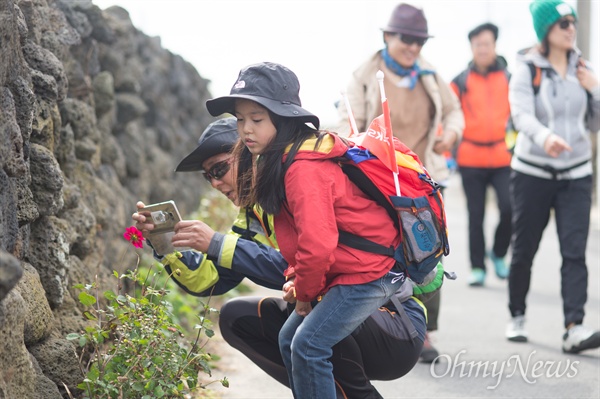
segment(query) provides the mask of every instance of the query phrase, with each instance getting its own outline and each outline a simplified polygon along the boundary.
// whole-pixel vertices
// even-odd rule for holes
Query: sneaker
[[[495,271],[496,274],[498,278],[502,279],[506,279],[507,278],[509,273],[509,269],[506,264],[504,257],[498,257],[494,254],[493,250],[490,250],[488,255],[493,263]]]
[[[479,287],[484,285],[485,276],[486,274],[485,270],[484,270],[480,268],[476,268],[472,269],[471,274],[468,281],[469,286],[475,287]]]
[[[439,352],[432,346],[429,333],[426,333],[424,342],[421,354],[420,353],[420,358],[421,362],[426,363],[431,363],[439,356]]]
[[[516,316],[512,318],[507,327],[506,336],[509,341],[518,342],[527,342],[528,338],[528,335],[524,328],[525,320],[524,314],[519,316]]]
[[[600,347],[600,331],[595,331],[589,327],[585,327],[582,325],[575,325],[567,330],[567,331],[563,336],[563,352],[568,353],[578,353],[584,350],[596,348]]]

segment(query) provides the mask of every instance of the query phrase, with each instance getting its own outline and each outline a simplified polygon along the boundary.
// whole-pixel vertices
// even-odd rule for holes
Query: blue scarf
[[[402,77],[409,77],[409,89],[413,90],[416,85],[418,78],[422,75],[435,74],[434,70],[421,69],[417,62],[410,68],[404,68],[391,57],[388,52],[387,48],[384,48],[381,53],[383,59],[387,68],[398,75]]]

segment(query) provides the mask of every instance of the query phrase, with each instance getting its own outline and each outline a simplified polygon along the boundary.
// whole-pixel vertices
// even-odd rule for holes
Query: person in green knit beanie
[[[600,331],[584,325],[585,307],[588,297],[588,268],[586,260],[586,247],[589,235],[593,180],[591,133],[600,131],[600,86],[597,78],[575,44],[577,33],[577,14],[571,6],[560,0],[535,0],[530,6],[534,29],[540,44],[517,54],[519,65],[512,75],[509,85],[509,98],[512,120],[518,133],[511,164],[510,192],[512,209],[512,255],[509,277],[509,308],[511,319],[506,330],[506,339],[515,342],[528,342],[528,334],[525,328],[526,300],[532,278],[532,266],[543,233],[551,217],[555,219],[561,257],[560,261],[561,287],[564,333],[562,339],[562,350],[566,353],[576,353],[600,347]],[[535,267],[551,268],[557,265],[540,264]]]
[[[530,4],[530,10],[533,20],[534,29],[539,42],[543,42],[551,26],[555,24],[560,19],[566,16],[573,16],[574,20],[577,21],[576,11],[568,4],[560,0],[536,0]]]

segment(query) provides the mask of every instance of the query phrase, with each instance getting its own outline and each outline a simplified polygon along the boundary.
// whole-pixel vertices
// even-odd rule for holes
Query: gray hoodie
[[[576,77],[577,64],[581,53],[577,50],[570,53],[567,75],[564,80],[553,70],[543,72],[538,94],[534,94],[532,83],[532,74],[526,62],[531,62],[541,68],[552,68],[548,60],[535,49],[518,55],[518,66],[511,79],[509,87],[509,98],[513,122],[518,134],[511,165],[513,169],[526,174],[542,178],[553,179],[552,173],[541,168],[545,166],[558,170],[570,169],[556,175],[559,180],[580,178],[592,174],[590,131],[596,133],[600,128],[600,86],[595,87],[591,94],[589,106],[593,117],[586,118],[588,96]],[[544,142],[551,133],[557,134],[571,146],[572,152],[565,151],[556,158],[549,156],[543,149]],[[540,165],[538,167],[529,164]]]

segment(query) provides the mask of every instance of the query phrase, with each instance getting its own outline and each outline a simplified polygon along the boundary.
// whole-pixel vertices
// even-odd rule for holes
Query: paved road
[[[562,322],[562,304],[560,296],[560,257],[554,222],[547,227],[534,264],[532,283],[528,300],[527,327],[531,342],[524,344],[508,342],[503,336],[508,317],[506,283],[489,274],[484,288],[469,288],[466,282],[469,270],[465,202],[459,177],[454,176],[446,194],[446,204],[450,233],[451,253],[444,264],[459,275],[459,280],[447,282],[443,289],[440,329],[434,337],[436,346],[441,354],[441,361],[433,368],[425,364],[419,364],[404,378],[388,382],[377,381],[373,382],[384,398],[600,398],[600,349],[589,351],[582,355],[566,355],[561,352]],[[292,398],[290,391],[269,377],[237,351],[230,348],[222,351],[222,363],[231,385],[229,389],[219,389],[224,398],[278,398]],[[598,212],[594,208],[592,225],[588,245],[589,282],[586,324],[600,330],[600,222]],[[489,201],[486,235],[490,237],[496,215],[493,202]],[[254,295],[280,295],[275,291],[265,290],[259,287]],[[217,377],[221,370],[214,370]]]

